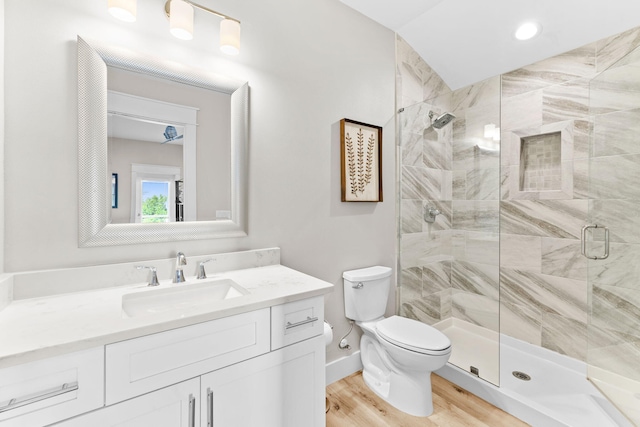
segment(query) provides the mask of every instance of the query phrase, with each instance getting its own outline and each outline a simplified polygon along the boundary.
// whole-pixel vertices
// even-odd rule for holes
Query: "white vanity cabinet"
[[[201,381],[201,424],[204,427],[320,427],[325,425],[325,349],[323,336],[318,336],[261,356],[202,376]]]
[[[194,378],[126,401],[56,424],[55,427],[186,427],[200,427],[200,403],[199,399],[200,387],[199,378]]]
[[[324,314],[323,297],[319,296],[238,314],[110,344],[79,355],[67,355],[0,371],[0,406],[5,399],[14,415],[8,418],[5,411],[0,413],[0,427],[36,427],[52,425],[59,427],[322,427],[325,423],[324,408],[325,384],[325,349],[323,335]],[[53,383],[59,385],[52,397],[47,394]],[[10,402],[14,395],[19,397],[20,407]],[[62,384],[73,386],[74,390],[60,389]]]

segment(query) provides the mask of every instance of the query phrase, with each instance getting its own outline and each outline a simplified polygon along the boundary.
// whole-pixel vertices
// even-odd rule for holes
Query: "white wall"
[[[5,9],[5,0],[0,0],[0,201],[4,201],[0,206],[0,273],[4,272],[4,245],[5,225],[4,216],[5,208],[4,197],[5,193],[4,188],[4,169],[2,165],[4,164],[4,145],[5,138],[4,125],[5,121],[4,82],[4,41],[5,27],[4,23]]]
[[[395,248],[394,37],[392,33],[336,1],[202,0],[202,4],[242,20],[242,55],[230,59],[217,52],[218,19],[196,11],[195,39],[185,43],[170,36],[161,0],[138,0],[138,21],[132,25],[119,22],[108,16],[105,1],[49,0],[24,0],[6,2],[5,87],[6,119],[5,269],[9,272],[100,264],[171,257],[179,250],[191,255],[280,246],[283,264],[336,284],[336,291],[327,299],[326,314],[338,337],[348,329],[342,302],[342,271],[377,264],[395,266]],[[244,238],[100,248],[78,248],[76,34],[129,47],[148,54],[158,55],[249,81],[251,102],[250,119],[249,237]],[[345,117],[385,127],[383,142],[384,203],[340,203],[339,142],[339,120]],[[333,346],[328,351],[328,361],[347,354]],[[359,348],[354,335],[352,351]]]

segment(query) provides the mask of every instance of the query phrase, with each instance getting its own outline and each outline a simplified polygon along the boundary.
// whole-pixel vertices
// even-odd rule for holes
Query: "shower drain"
[[[513,371],[512,373],[515,378],[525,381],[527,381],[531,380],[531,377],[527,374],[523,372],[519,371]]]

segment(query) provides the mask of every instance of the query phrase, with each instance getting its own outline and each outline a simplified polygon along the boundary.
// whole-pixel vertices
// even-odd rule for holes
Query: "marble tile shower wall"
[[[596,343],[588,358],[610,358],[614,343],[624,347],[625,354],[640,354],[640,304],[637,261],[640,251],[639,224],[626,224],[622,211],[637,216],[637,189],[628,183],[639,181],[640,151],[632,141],[621,136],[640,132],[640,110],[635,93],[630,95],[628,76],[609,71],[610,79],[597,79],[602,90],[589,92],[589,82],[603,72],[624,57],[640,44],[640,27],[468,87],[452,92],[430,67],[401,39],[397,39],[397,106],[405,110],[398,115],[400,171],[400,314],[431,324],[453,315],[492,328],[497,326],[472,317],[457,300],[465,302],[468,295],[490,306],[500,301],[500,331],[516,338],[583,360],[587,358],[587,270],[595,279],[593,293],[593,316],[596,327],[588,330]],[[553,192],[515,191],[522,136],[562,131],[562,191]],[[588,221],[615,224],[620,231],[612,240],[612,255],[609,261],[589,266],[580,253],[580,229]],[[429,110],[452,111],[457,117],[453,124],[439,131],[428,129],[424,117]],[[494,123],[502,128],[500,158],[483,139],[479,125]],[[423,207],[429,202],[443,212],[432,226],[422,221]],[[590,137],[594,137],[591,166],[603,180],[589,188]],[[629,355],[629,363],[619,368],[626,373],[640,359]],[[626,89],[615,94],[611,79],[627,84]],[[596,118],[590,117],[590,104],[603,106]],[[587,219],[590,202],[600,217]]]
[[[590,117],[590,105],[595,97],[606,98],[605,94],[590,93],[590,82],[601,72],[638,46],[640,30],[634,30],[574,50],[503,75],[501,100],[502,154],[500,225],[500,270],[501,332],[522,340],[583,360],[587,359],[588,290],[587,277],[587,259],[581,256],[580,233],[582,225],[595,220],[588,217],[590,199],[595,195],[589,191],[589,140],[602,119]],[[554,192],[544,191],[518,191],[520,152],[520,141],[523,136],[542,134],[562,129],[562,190]],[[595,161],[591,165],[592,182],[605,182],[608,188],[616,188],[639,173],[632,159],[616,161],[609,157],[605,162],[609,173],[618,170],[620,181],[600,180],[607,172],[593,174]],[[594,303],[599,302],[597,286],[594,290]],[[602,265],[594,264],[594,268],[607,269]],[[615,139],[615,135],[609,135],[607,141]]]
[[[452,92],[444,82],[419,56],[405,41],[397,37],[397,96],[396,105],[404,111],[398,113],[400,186],[400,263],[401,267],[399,309],[401,315],[431,324],[451,316],[451,276],[452,242],[451,221],[452,177],[452,127],[448,126],[440,130],[430,128],[429,110],[439,114],[451,109]],[[424,208],[429,204],[442,212],[433,224],[426,223],[423,219]]]

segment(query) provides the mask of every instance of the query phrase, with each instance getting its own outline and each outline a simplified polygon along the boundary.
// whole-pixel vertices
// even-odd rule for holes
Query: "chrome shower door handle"
[[[609,254],[610,239],[609,238],[609,228],[595,224],[593,225],[586,225],[582,228],[581,235],[581,251],[582,255],[589,259],[596,260],[602,260],[608,258]],[[587,240],[587,231],[590,229],[603,229],[605,234],[604,241],[604,252],[602,256],[596,256],[588,255],[587,252],[586,242]]]

